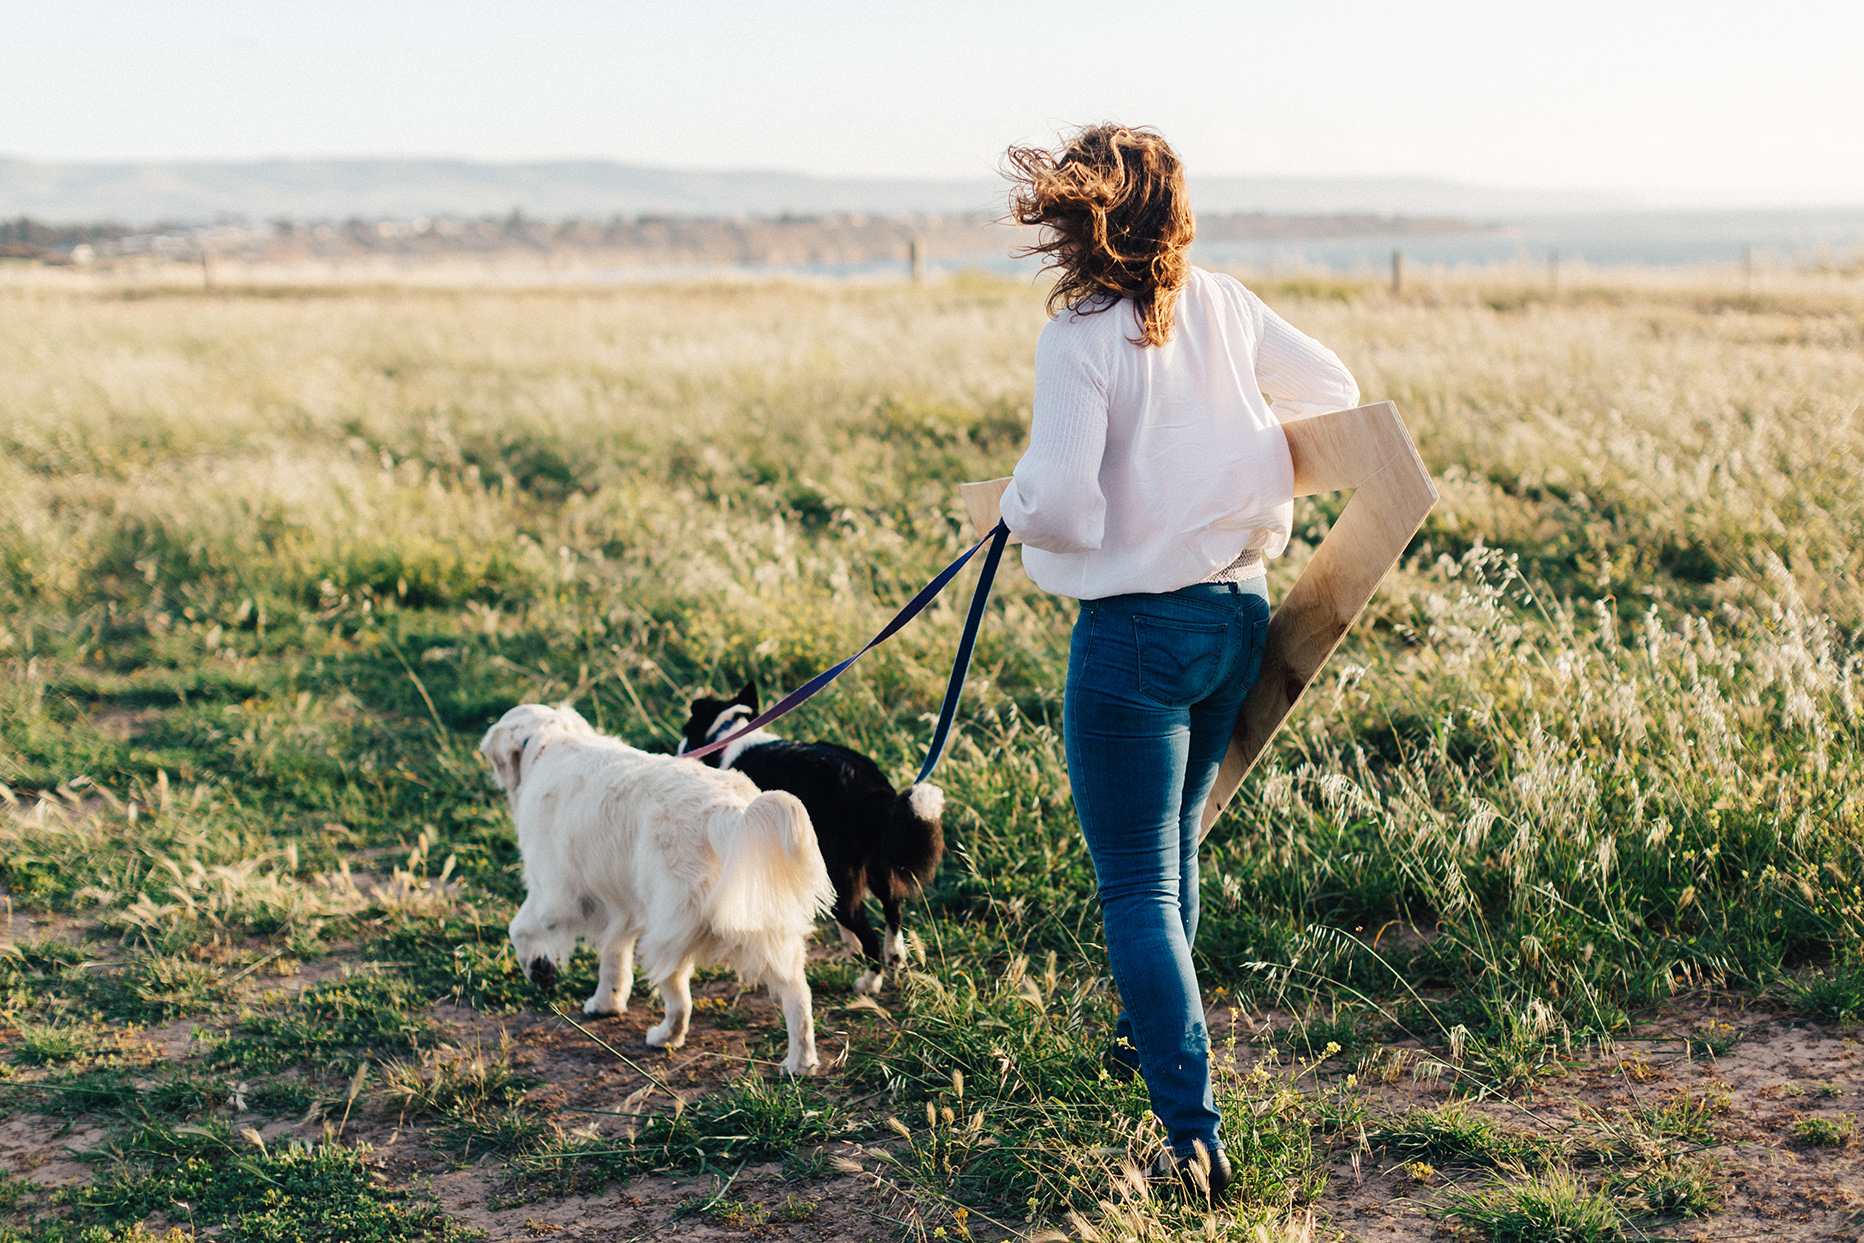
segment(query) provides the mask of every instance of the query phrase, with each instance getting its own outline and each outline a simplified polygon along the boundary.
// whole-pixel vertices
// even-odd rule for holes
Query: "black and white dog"
[[[854,985],[859,993],[878,994],[889,962],[906,956],[901,927],[901,900],[934,876],[944,851],[941,821],[944,794],[937,786],[923,782],[896,793],[872,759],[837,744],[786,741],[761,729],[703,758],[703,763],[744,773],[760,790],[789,792],[804,803],[835,893],[833,912],[845,943],[864,954],[869,968]],[[701,697],[693,701],[680,752],[701,746],[737,728],[759,713],[755,683],[749,683],[731,700]],[[875,934],[865,912],[865,895],[870,890],[880,899],[886,920],[885,941]]]

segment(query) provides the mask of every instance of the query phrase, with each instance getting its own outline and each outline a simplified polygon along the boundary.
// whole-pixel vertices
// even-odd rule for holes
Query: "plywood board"
[[[1202,816],[1206,835],[1295,704],[1324,666],[1422,523],[1439,495],[1393,402],[1384,402],[1285,422],[1297,496],[1351,489],[1354,494],[1294,586],[1273,612],[1260,678],[1241,709],[1232,741]],[[981,535],[998,521],[997,502],[1009,479],[960,485],[966,505]]]
[[[1240,712],[1231,744],[1203,813],[1202,830],[1206,835],[1292,708],[1313,681],[1421,525],[1439,495],[1394,404],[1385,402],[1284,423],[1294,468],[1295,496],[1351,489],[1354,494],[1295,584],[1274,609],[1260,676]]]
[[[960,483],[960,492],[968,514],[980,538],[990,532],[1000,520],[1000,501],[1013,477],[1007,476],[987,481]],[[1022,542],[1013,532],[1007,544],[1018,544]]]

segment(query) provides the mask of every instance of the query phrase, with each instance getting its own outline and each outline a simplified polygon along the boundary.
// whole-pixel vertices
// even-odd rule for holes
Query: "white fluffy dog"
[[[599,986],[583,1008],[591,1016],[625,1013],[637,950],[644,976],[661,990],[666,1017],[645,1034],[650,1047],[680,1047],[691,1016],[690,978],[697,963],[722,961],[753,982],[766,982],[784,1013],[790,1043],[782,1068],[792,1074],[811,1074],[817,1065],[810,994],[804,971],[806,939],[835,896],[802,802],[786,792],[761,793],[747,777],[682,758],[646,753],[596,732],[574,709],[528,704],[510,709],[480,743],[509,798],[522,856],[527,897],[510,926],[511,941],[531,983],[550,989],[580,936],[600,952]]]

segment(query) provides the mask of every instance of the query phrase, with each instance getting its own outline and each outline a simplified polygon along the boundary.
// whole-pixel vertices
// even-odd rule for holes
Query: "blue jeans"
[[[1198,844],[1201,812],[1229,742],[1239,709],[1259,673],[1271,613],[1264,578],[1241,584],[1199,584],[1165,594],[1131,594],[1083,602],[1072,636],[1064,709],[1064,737],[1072,795],[1096,872],[1111,969],[1123,1003],[1118,1032],[1133,1041],[1152,1104],[1178,1155],[1221,1147],[1209,1070],[1209,1037],[1191,953],[1198,917]]]

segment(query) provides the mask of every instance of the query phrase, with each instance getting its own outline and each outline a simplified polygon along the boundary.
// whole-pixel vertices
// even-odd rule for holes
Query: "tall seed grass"
[[[670,748],[689,696],[756,678],[769,697],[853,651],[910,592],[970,542],[954,484],[1008,472],[1024,441],[1040,293],[979,279],[922,287],[701,287],[524,293],[386,291],[111,297],[41,287],[6,291],[0,362],[0,838],[15,902],[96,916],[164,953],[201,934],[309,935],[360,910],[341,868],[408,875],[371,909],[424,919],[446,904],[428,880],[442,857],[494,925],[519,888],[508,824],[471,751],[479,731],[514,701],[570,696],[600,725],[644,746]],[[1461,1079],[1533,1091],[1552,1048],[1689,987],[1792,988],[1810,1009],[1841,1016],[1864,994],[1864,796],[1859,776],[1864,288],[1832,277],[1737,299],[1706,284],[1589,285],[1555,301],[1519,285],[1438,279],[1413,301],[1343,282],[1261,288],[1293,321],[1339,350],[1369,399],[1397,399],[1444,494],[1417,541],[1216,831],[1206,853],[1201,971],[1233,995],[1311,1013],[1339,1005],[1431,1042]],[[1088,1171],[1097,1130],[1132,1139],[1140,1104],[1090,1071],[1110,1010],[1090,868],[1074,825],[1057,732],[1070,606],[1005,573],[967,686],[963,729],[942,768],[952,852],[917,925],[931,964],[900,1002],[938,1038],[873,1029],[854,1061],[933,1116],[900,1115],[929,1174],[986,1197],[1068,1203],[1058,1170]],[[870,752],[901,778],[919,758],[961,622],[956,592],[786,724]],[[1301,502],[1294,545],[1272,580],[1284,592],[1344,500]],[[1305,1155],[1264,1159],[1263,1206],[1300,1203]],[[348,1002],[333,995],[270,1033],[310,1048]],[[412,1039],[386,1021],[344,1036],[341,1049]],[[973,1084],[963,1121],[948,1100],[954,1068]]]

